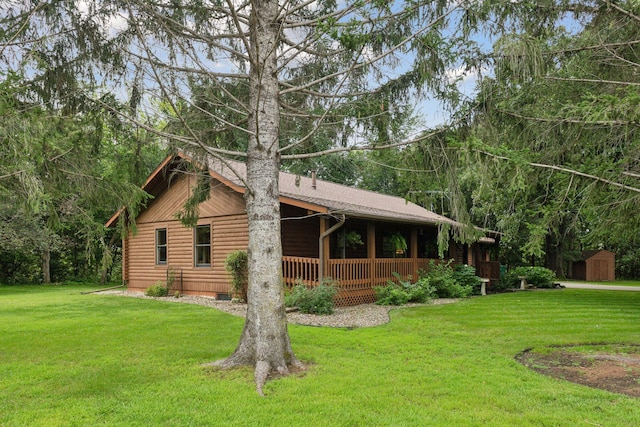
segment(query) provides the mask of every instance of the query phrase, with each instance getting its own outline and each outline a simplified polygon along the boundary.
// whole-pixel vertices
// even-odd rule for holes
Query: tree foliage
[[[487,1],[468,5],[463,16],[483,35],[478,39],[471,32],[460,37],[471,37],[462,59],[466,73],[478,73],[477,95],[462,104],[455,115],[459,120],[454,128],[430,135],[424,142],[393,152],[362,154],[361,163],[367,165],[367,173],[359,181],[372,189],[402,195],[431,209],[458,219],[502,232],[502,261],[511,265],[544,263],[563,276],[569,273],[570,261],[578,258],[582,248],[606,248],[619,253],[619,260],[625,259],[624,274],[638,270],[637,262],[629,266],[638,243],[637,217],[639,184],[638,119],[638,9],[633,2],[570,2],[566,1],[516,2]]]
[[[95,277],[103,264],[107,267],[111,257],[103,224],[122,203],[137,205],[145,197],[131,181],[131,171],[124,172],[123,163],[119,162],[117,151],[122,150],[124,143],[112,140],[114,133],[123,134],[121,123],[112,123],[110,116],[99,110],[89,110],[73,114],[58,108],[48,108],[30,101],[28,96],[18,82],[18,76],[10,75],[0,86],[0,191],[3,201],[0,212],[4,221],[0,230],[0,249],[6,269],[0,273],[2,281],[45,282]],[[13,265],[15,259],[21,259],[20,265]]]
[[[638,76],[640,57],[637,50],[639,21],[638,5],[631,2],[585,2],[570,4],[554,1],[554,8],[539,4],[534,7],[548,12],[524,19],[523,15],[511,15],[521,31],[504,35],[494,44],[495,75],[482,81],[476,102],[480,107],[473,117],[471,136],[466,140],[479,176],[487,178],[474,194],[475,208],[491,218],[490,225],[505,231],[505,244],[519,249],[522,256],[541,259],[561,275],[567,274],[567,261],[574,260],[582,247],[606,247],[615,251],[617,244],[626,245],[638,235],[636,215],[631,212],[638,212],[640,163],[638,118],[640,113],[640,83]],[[569,20],[578,28],[572,31],[564,26]]]

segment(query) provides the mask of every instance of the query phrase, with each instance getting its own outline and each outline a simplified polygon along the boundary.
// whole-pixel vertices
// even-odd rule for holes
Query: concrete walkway
[[[640,287],[628,286],[605,285],[585,283],[569,282],[558,282],[563,286],[570,289],[580,289],[603,290],[630,291],[640,292]]]

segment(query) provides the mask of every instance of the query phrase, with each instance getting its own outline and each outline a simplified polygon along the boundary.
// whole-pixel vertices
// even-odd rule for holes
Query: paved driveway
[[[567,288],[580,289],[605,290],[629,291],[633,291],[640,292],[640,287],[628,286],[604,285],[586,283],[568,282],[558,282],[563,286]]]

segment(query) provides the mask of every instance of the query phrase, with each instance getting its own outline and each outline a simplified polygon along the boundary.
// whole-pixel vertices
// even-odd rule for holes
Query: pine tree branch
[[[637,21],[640,21],[640,17],[629,10],[627,10],[623,8],[617,4],[607,0],[606,2],[608,7],[610,7],[627,16]]]
[[[386,149],[402,147],[415,144],[428,139],[434,136],[445,132],[449,130],[449,127],[441,127],[443,128],[424,134],[419,137],[400,142],[380,145],[373,145],[369,144],[365,145],[354,145],[346,147],[339,147],[310,153],[283,155],[281,158],[285,160],[300,159],[305,159],[312,158],[334,153],[345,152],[372,151],[386,150]]]
[[[45,6],[45,2],[41,2],[36,5],[32,10],[27,13],[21,14],[26,16],[25,17],[24,21],[20,26],[11,36],[7,42],[2,44],[0,51],[0,58],[2,57],[6,48],[10,45],[12,45],[22,32],[28,25],[31,19],[39,10]]]
[[[599,44],[573,48],[554,50],[553,51],[541,52],[541,55],[548,57],[577,53],[587,51],[604,49],[608,50],[612,48],[634,46],[640,44],[640,40],[632,40],[628,41],[611,43],[603,43]],[[498,60],[511,57],[526,58],[525,54],[517,55],[510,55],[502,54],[498,55],[490,53],[484,56],[484,58],[489,59]]]
[[[311,139],[323,123],[325,118],[328,116],[333,107],[337,101],[334,97],[331,101],[329,106],[325,110],[321,118],[318,119],[310,131],[296,142],[284,147],[279,149],[279,153],[282,153],[286,151],[302,144]],[[349,76],[350,72],[348,72],[343,75],[341,80],[335,89],[335,93],[339,92],[346,83]],[[352,70],[356,68],[357,64],[357,59],[351,64]],[[362,54],[363,47],[358,54],[357,58],[360,58]]]
[[[524,162],[528,165],[533,167],[553,170],[594,180],[612,186],[626,190],[640,193],[640,188],[631,186],[594,175],[559,166],[532,162]],[[483,150],[475,149],[471,149],[474,151],[481,154],[494,158],[507,161],[515,161],[508,157],[495,154]]]
[[[559,118],[550,118],[526,116],[510,111],[499,109],[495,109],[497,112],[514,117],[524,120],[537,122],[556,123],[581,124],[582,125],[611,126],[633,126],[640,127],[640,122],[616,120],[592,121],[577,119],[557,117]]]
[[[613,58],[617,59],[623,63],[630,65],[633,67],[640,67],[640,63],[632,61],[619,55],[618,53],[611,49],[605,47],[606,50],[611,54]]]
[[[354,61],[350,64],[348,68],[329,74],[317,79],[310,81],[303,85],[297,86],[293,86],[280,92],[283,94],[308,89],[314,86],[332,79],[345,75],[372,65],[400,50],[414,40],[438,23],[450,15],[460,7],[455,3],[449,10],[438,17],[399,42],[397,44],[374,56],[365,61],[360,62]]]
[[[284,10],[278,19],[283,22],[284,28],[291,29],[315,27],[330,20],[332,21],[336,27],[343,27],[347,25],[341,21],[346,18],[357,9],[356,3],[350,3],[345,8],[336,10],[328,14],[311,19],[300,21],[297,20],[291,21],[287,19],[291,15],[299,10],[316,3],[316,0],[311,0],[299,5],[293,9],[285,11]],[[371,23],[371,20],[367,20],[366,23]]]
[[[152,7],[147,7],[147,13],[163,26],[166,32],[177,40],[181,37],[193,40],[200,40],[208,46],[217,48],[241,59],[249,61],[249,57],[243,53],[219,42],[219,40],[227,40],[236,38],[245,41],[247,34],[241,31],[241,26],[237,28],[238,34],[219,34],[214,36],[206,35],[178,22],[175,20],[164,15],[160,15]],[[183,48],[182,48],[182,53],[191,51]],[[228,12],[235,18],[238,17],[232,12]],[[173,28],[181,30],[178,34]]]
[[[122,112],[101,100],[98,99],[93,101],[104,108],[134,125],[150,133],[168,141],[175,141],[193,147],[201,148],[206,146],[197,139],[194,139],[172,133],[162,131],[153,126],[143,122]],[[247,156],[246,152],[237,151],[218,148],[208,147],[207,151],[218,156],[243,157]]]
[[[22,173],[26,171],[24,170],[18,170],[4,175],[0,175],[0,179],[4,179],[21,174]]]
[[[248,75],[240,73],[215,72],[202,68],[196,68],[184,66],[180,66],[161,61],[157,59],[136,53],[129,50],[124,51],[133,58],[134,58],[149,64],[151,66],[159,67],[171,71],[196,75],[208,76],[225,79],[248,79]]]
[[[189,140],[188,144],[196,144],[202,148],[209,147],[202,142],[180,112],[180,109],[176,106],[165,85],[159,75],[156,67],[152,65],[151,68],[155,79],[158,84],[163,95],[163,98],[167,100],[182,125],[193,138]],[[135,25],[136,31],[141,42],[144,50],[147,56],[151,56],[151,50],[147,43],[145,38],[140,34],[139,25]],[[210,116],[214,117],[228,126],[233,126],[233,124],[221,118],[215,116],[209,113]],[[223,154],[217,149],[211,151],[211,155],[219,154]],[[224,154],[232,153],[232,151],[226,150],[222,150],[228,152]],[[132,14],[131,8],[129,8],[129,13]],[[246,132],[248,132],[241,128],[237,128]]]
[[[230,12],[233,21],[237,31],[240,36],[247,53],[250,53],[247,55],[249,61],[253,61],[250,54],[251,50],[251,46],[250,42],[247,38],[247,34],[242,31],[242,27],[239,16],[232,4],[232,0],[227,0],[227,2]],[[247,18],[244,23],[245,26],[247,26],[250,20]]]
[[[614,81],[609,80],[597,79],[573,78],[564,78],[558,77],[546,76],[545,79],[550,80],[572,82],[594,83],[601,84],[626,85],[629,86],[640,86],[639,82]]]

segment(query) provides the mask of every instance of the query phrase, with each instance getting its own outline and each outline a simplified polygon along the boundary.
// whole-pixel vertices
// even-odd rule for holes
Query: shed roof
[[[586,251],[582,251],[581,256],[582,256],[582,260],[585,261],[591,258],[596,255],[604,252],[612,255],[616,255],[615,254],[609,251],[605,250],[584,250]]]

